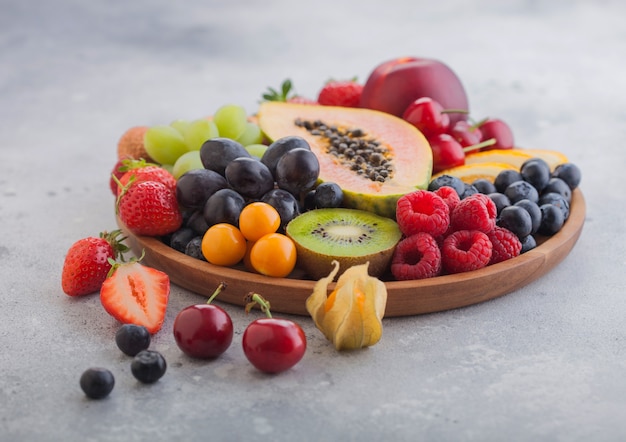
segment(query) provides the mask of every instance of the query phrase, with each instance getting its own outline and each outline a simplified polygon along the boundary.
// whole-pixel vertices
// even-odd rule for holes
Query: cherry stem
[[[246,303],[245,310],[247,314],[257,303],[262,311],[266,314],[267,318],[272,318],[270,310],[270,303],[260,295],[256,293],[251,292],[246,295],[245,300]]]
[[[489,139],[484,141],[480,143],[463,148],[464,153],[470,152],[481,149],[481,148],[493,145],[497,142],[495,138],[491,138]]]
[[[441,111],[442,114],[457,113],[465,114],[469,114],[469,111],[465,109],[445,109]]]
[[[227,287],[227,284],[224,282],[220,282],[220,283],[216,289],[213,293],[209,298],[207,302],[207,304],[210,304],[218,295],[221,291]]]

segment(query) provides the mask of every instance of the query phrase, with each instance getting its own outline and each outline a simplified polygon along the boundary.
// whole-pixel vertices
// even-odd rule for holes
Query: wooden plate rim
[[[542,238],[536,248],[513,259],[470,272],[413,281],[386,281],[388,296],[385,317],[408,316],[447,310],[477,304],[512,292],[539,278],[551,270],[569,254],[581,234],[586,214],[585,200],[581,191],[577,189],[573,192],[569,218],[560,232],[548,238]],[[135,254],[145,253],[144,263],[167,273],[173,283],[204,296],[209,296],[220,282],[225,281],[229,287],[220,294],[219,300],[236,305],[244,305],[244,295],[253,290],[263,294],[271,303],[272,311],[298,315],[308,315],[305,306],[305,300],[311,293],[316,281],[302,279],[274,278],[252,273],[236,268],[221,267],[190,257],[171,248],[157,238],[133,235],[118,219],[119,226],[123,229],[129,243]]]

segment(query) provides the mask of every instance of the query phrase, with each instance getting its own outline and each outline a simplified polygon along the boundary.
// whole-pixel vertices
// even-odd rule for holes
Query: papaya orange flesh
[[[260,105],[258,116],[259,125],[268,139],[274,141],[286,136],[300,136],[306,140],[317,157],[320,164],[319,182],[336,182],[344,190],[344,203],[346,207],[370,211],[394,219],[396,203],[400,196],[420,188],[427,188],[432,174],[432,154],[429,143],[420,131],[402,119],[386,113],[367,109],[297,104],[280,102],[265,102]],[[384,177],[378,176],[373,179],[368,172],[357,173],[356,159],[339,155],[334,151],[328,136],[317,133],[302,122],[321,122],[340,133],[359,133],[358,138],[374,142],[382,149],[382,157],[389,173]],[[368,156],[366,161],[372,161]]]

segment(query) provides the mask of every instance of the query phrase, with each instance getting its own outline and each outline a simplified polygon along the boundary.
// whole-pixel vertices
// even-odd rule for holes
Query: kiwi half
[[[286,234],[296,243],[298,264],[312,279],[319,279],[328,275],[333,268],[332,261],[337,260],[340,265],[339,273],[354,265],[369,262],[369,275],[378,277],[387,270],[395,249],[402,235],[396,222],[389,218],[379,216],[373,213],[356,209],[334,208],[310,210],[294,218],[286,227]]]

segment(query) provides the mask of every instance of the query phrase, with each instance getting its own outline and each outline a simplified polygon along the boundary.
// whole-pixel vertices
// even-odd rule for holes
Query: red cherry
[[[438,134],[428,139],[431,147],[433,158],[433,173],[437,173],[446,169],[462,165],[465,163],[465,153],[461,144],[454,139],[450,134]]]
[[[445,112],[441,104],[429,97],[422,97],[412,102],[406,109],[402,118],[416,127],[428,138],[437,134],[443,133],[448,130],[450,123],[450,118]]]
[[[174,322],[173,329],[175,340],[179,348],[190,357],[199,358],[215,358],[225,352],[232,342],[233,334],[233,325],[230,316],[220,306],[209,304],[226,285],[221,283],[206,304],[193,305],[185,308],[178,314]]]
[[[494,138],[496,143],[482,149],[482,150],[501,149],[510,149],[514,148],[514,139],[512,131],[508,125],[502,120],[495,118],[489,118],[478,124],[478,126],[481,132],[481,141],[483,141]]]
[[[461,120],[456,123],[450,128],[449,133],[456,141],[460,143],[462,147],[466,147],[471,146],[477,144],[481,141],[482,137],[481,130],[477,127],[473,126],[465,120]]]
[[[306,348],[306,338],[301,326],[290,320],[272,318],[269,309],[269,304],[257,294],[249,294],[251,301],[246,307],[246,312],[257,302],[266,314],[266,318],[258,319],[249,324],[244,332],[242,339],[242,346],[245,355],[252,365],[259,370],[268,373],[278,373],[289,369],[299,362],[304,355]]]

